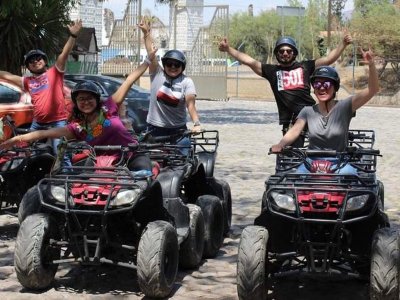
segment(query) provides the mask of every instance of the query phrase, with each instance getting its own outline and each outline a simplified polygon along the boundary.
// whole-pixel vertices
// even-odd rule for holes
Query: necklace
[[[325,115],[327,116],[322,116],[321,119],[323,128],[326,129],[328,124],[329,119],[329,115]]]
[[[103,113],[101,112],[99,112],[99,114],[97,118],[97,120],[93,125],[93,122],[89,123],[86,118],[84,129],[85,129],[87,134],[86,139],[87,140],[89,141],[102,134],[103,130],[103,126],[107,127],[106,121],[106,120]]]

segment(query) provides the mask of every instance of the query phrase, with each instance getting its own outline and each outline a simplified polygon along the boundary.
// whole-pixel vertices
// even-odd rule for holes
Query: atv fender
[[[166,168],[161,171],[157,178],[157,181],[161,184],[162,190],[162,194],[164,198],[174,198],[179,197],[183,179],[184,179],[184,171],[182,168],[172,169],[168,169]]]
[[[187,238],[189,226],[190,220],[189,209],[185,204],[180,197],[181,187],[186,174],[185,172],[185,168],[169,169],[166,168],[161,171],[157,178],[157,180],[161,185],[162,190],[163,202],[165,208],[174,219],[175,223],[178,233],[178,238],[180,244],[183,238]]]
[[[50,170],[54,162],[55,158],[52,154],[48,153],[44,153],[39,155],[30,157],[28,161],[27,159],[27,169],[40,167],[47,171],[46,173],[50,172]]]
[[[216,152],[199,152],[195,154],[197,154],[199,158],[199,161],[204,167],[206,177],[209,178],[213,177],[215,164],[216,158]]]
[[[156,180],[151,183],[146,191],[143,196],[142,200],[139,202],[134,210],[134,215],[136,220],[140,222],[145,224],[151,221],[158,220],[172,221],[170,216],[164,207],[163,202],[162,191],[160,183]]]

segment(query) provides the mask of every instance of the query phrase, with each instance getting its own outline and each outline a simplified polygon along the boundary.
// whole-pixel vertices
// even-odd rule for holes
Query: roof
[[[82,27],[81,31],[80,31],[75,44],[74,48],[74,52],[89,52],[92,40],[93,39],[94,39],[95,47],[95,51],[99,53],[99,48],[98,48],[95,30],[95,28],[89,27]]]

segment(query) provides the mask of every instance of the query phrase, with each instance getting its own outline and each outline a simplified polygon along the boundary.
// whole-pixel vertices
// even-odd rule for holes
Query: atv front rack
[[[296,222],[313,223],[330,223],[334,224],[338,223],[342,224],[354,222],[369,218],[375,213],[377,202],[377,192],[378,188],[376,180],[372,178],[365,178],[355,175],[327,174],[307,174],[285,173],[287,174],[272,175],[266,183],[267,188],[268,208],[271,213]],[[290,211],[281,208],[275,204],[271,197],[273,192],[285,195],[289,195],[293,198],[296,210]],[[362,209],[349,213],[346,209],[348,201],[353,196],[367,195],[367,200]],[[299,197],[306,194],[311,195],[308,201],[300,201]],[[342,198],[342,201],[337,201],[337,198]],[[306,206],[313,208],[306,210]]]
[[[43,207],[63,213],[94,214],[98,214],[102,215],[118,213],[124,211],[131,210],[135,202],[127,206],[116,207],[112,207],[111,203],[112,198],[122,189],[137,190],[137,200],[144,192],[148,186],[148,178],[137,178],[127,167],[93,167],[75,166],[68,168],[68,173],[59,173],[52,176],[44,178],[38,183],[37,188],[39,192],[40,200]],[[107,191],[97,197],[102,197],[102,201],[82,201],[78,203],[74,203],[74,196],[71,191],[73,187],[82,185],[82,194],[96,193],[96,191],[105,190]],[[64,187],[65,193],[65,197],[63,202],[57,201],[49,194],[49,187]],[[93,187],[96,189],[94,192]]]

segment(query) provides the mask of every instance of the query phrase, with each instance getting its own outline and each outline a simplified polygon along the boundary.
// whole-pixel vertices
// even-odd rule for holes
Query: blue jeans
[[[47,123],[39,123],[35,121],[32,122],[30,129],[31,131],[40,130],[46,130],[51,128],[64,127],[68,124],[66,120],[62,120],[60,121],[53,122]],[[58,139],[51,139],[51,141],[53,149],[53,154],[57,156],[57,148],[60,142],[60,139],[56,138]],[[64,166],[70,166],[72,165],[70,159],[66,154],[64,157]]]
[[[357,170],[349,164],[347,164],[345,165],[339,169],[334,172],[336,174],[342,174],[355,175],[357,174]],[[338,160],[335,158],[312,158],[314,159],[307,158],[307,161],[311,164],[313,160],[327,160],[332,162],[332,166],[331,167],[332,169],[336,168]],[[306,167],[304,163],[303,162],[297,169],[296,173],[310,173],[310,172]]]
[[[172,135],[177,133],[182,129],[186,130],[187,129],[186,125],[176,128],[165,128],[156,126],[149,124],[147,126],[147,131],[151,133],[151,135],[156,137],[159,136],[167,136]],[[183,147],[179,150],[182,154],[187,156],[189,154],[189,150],[191,146],[190,138],[186,137],[180,138],[182,137],[177,137],[176,144]]]

